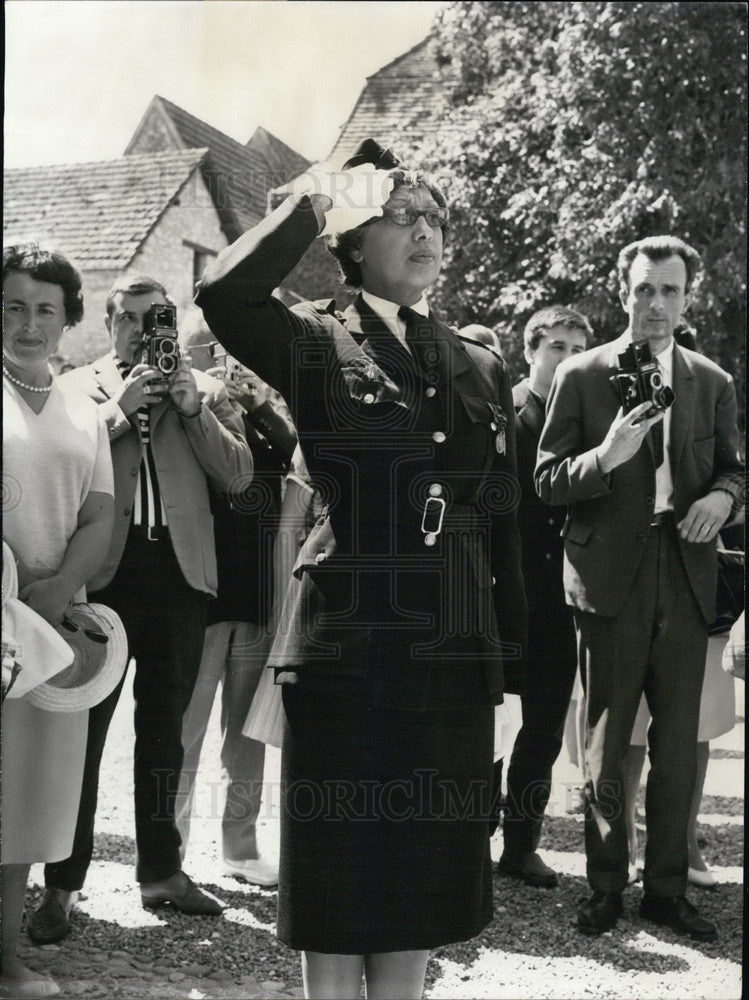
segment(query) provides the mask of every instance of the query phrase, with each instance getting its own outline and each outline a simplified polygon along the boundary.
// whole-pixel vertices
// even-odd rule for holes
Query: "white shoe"
[[[690,884],[704,888],[712,888],[717,885],[717,881],[713,873],[708,869],[703,871],[690,867],[688,869],[688,881]]]
[[[266,887],[278,885],[278,868],[274,865],[262,858],[237,861],[224,859],[224,875],[233,877],[251,884]]]

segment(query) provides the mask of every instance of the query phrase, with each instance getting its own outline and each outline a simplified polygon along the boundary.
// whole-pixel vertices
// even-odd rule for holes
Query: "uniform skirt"
[[[331,690],[311,690],[302,682],[284,686],[283,694],[288,723],[282,755],[282,802],[278,938],[294,949],[337,954],[356,954],[429,949],[476,936],[492,919],[492,887],[488,817],[491,807],[494,706],[473,704],[412,710],[354,701]]]

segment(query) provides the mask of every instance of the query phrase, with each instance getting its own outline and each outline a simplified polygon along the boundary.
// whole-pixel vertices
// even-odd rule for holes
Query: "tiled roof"
[[[310,162],[266,130],[259,127],[245,146],[163,97],[155,95],[125,151],[126,155],[178,147],[208,148],[209,154],[203,165],[203,174],[212,195],[228,238],[234,240],[264,216],[267,208],[267,192],[273,187],[304,171]]]
[[[409,148],[423,140],[425,133],[453,127],[447,118],[449,92],[457,74],[450,64],[438,60],[436,40],[428,37],[369,77],[353,111],[344,125],[328,159],[339,166],[351,156],[364,138],[372,137],[405,159]]]
[[[126,267],[163,212],[204,158],[207,149],[182,150],[129,156],[109,161],[10,169],[4,173],[4,242],[36,239],[58,249],[84,269],[106,268],[121,269]]]
[[[259,125],[244,148],[255,150],[264,160],[276,178],[272,178],[271,187],[295,177],[304,172],[311,164],[308,160],[270,132]]]

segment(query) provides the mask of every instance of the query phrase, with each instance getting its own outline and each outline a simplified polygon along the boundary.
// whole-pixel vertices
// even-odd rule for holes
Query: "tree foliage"
[[[457,2],[443,9],[435,26],[443,57],[458,67],[451,114],[467,126],[428,143],[422,151],[427,163],[450,178],[451,228],[439,298],[452,319],[487,323],[500,330],[511,363],[520,374],[520,332],[531,312],[555,302],[577,306],[591,319],[599,342],[620,334],[624,319],[617,297],[615,266],[618,250],[633,240],[655,233],[676,233],[700,250],[706,267],[690,313],[702,350],[733,374],[742,390],[746,283],[745,200],[746,166],[746,11],[743,3]]]

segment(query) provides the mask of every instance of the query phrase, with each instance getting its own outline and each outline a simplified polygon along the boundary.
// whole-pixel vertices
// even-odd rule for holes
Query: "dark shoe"
[[[46,888],[40,904],[32,915],[28,923],[28,934],[32,942],[40,945],[54,943],[64,939],[69,933],[71,929],[69,918],[70,911],[77,896],[77,892],[70,892],[54,888]]]
[[[717,939],[717,931],[714,924],[700,915],[696,908],[684,896],[670,897],[661,897],[644,893],[639,910],[640,916],[657,924],[668,926],[678,934],[687,935],[695,939],[705,941],[713,941]]]
[[[226,906],[214,896],[198,887],[182,870],[165,880],[153,883],[141,883],[140,887],[142,904],[144,908],[154,909],[170,903],[185,914],[220,915]]]
[[[508,858],[503,854],[497,864],[497,871],[501,874],[517,878],[534,887],[549,888],[555,888],[558,884],[558,875],[542,861],[538,854],[534,852],[529,852],[518,861]]]
[[[601,934],[613,928],[622,912],[623,907],[621,893],[595,891],[590,898],[580,909],[578,913],[578,927],[584,934],[593,935]]]

